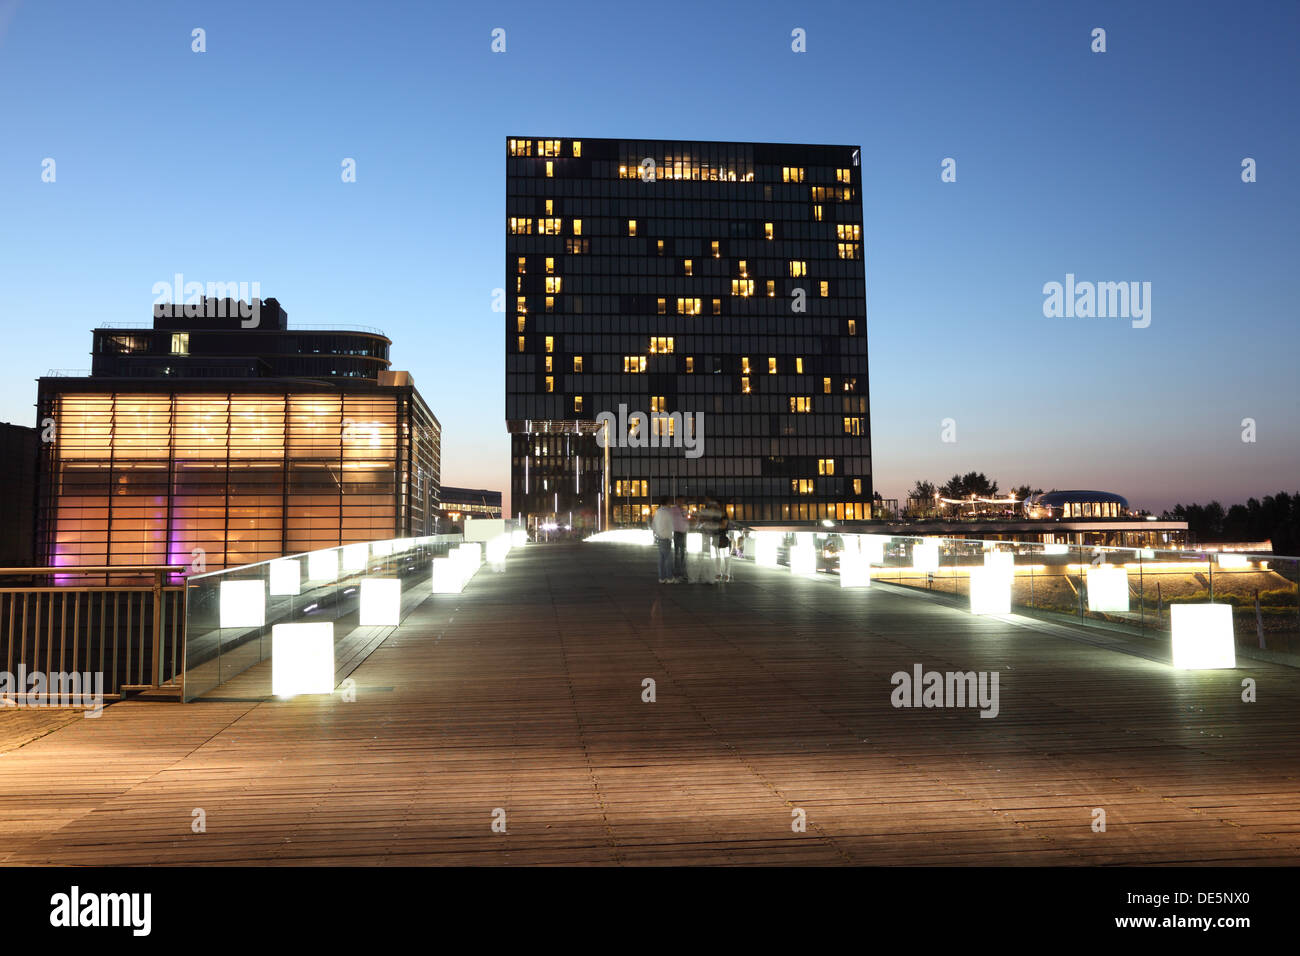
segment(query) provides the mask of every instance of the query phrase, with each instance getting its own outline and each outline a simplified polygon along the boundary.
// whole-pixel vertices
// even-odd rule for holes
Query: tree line
[[[1271,540],[1274,553],[1285,555],[1300,555],[1300,492],[1292,493],[1279,492],[1275,495],[1267,495],[1262,500],[1252,497],[1244,504],[1234,504],[1226,508],[1216,499],[1205,505],[1180,503],[1160,516],[1167,520],[1187,520],[1189,533],[1197,543],[1211,543],[1219,541],[1255,541]]]

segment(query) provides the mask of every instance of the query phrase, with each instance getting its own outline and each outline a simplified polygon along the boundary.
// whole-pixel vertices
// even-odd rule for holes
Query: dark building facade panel
[[[513,512],[543,519],[596,525],[606,495],[613,524],[640,523],[658,495],[713,493],[743,522],[868,519],[872,497],[860,169],[855,146],[510,138],[506,141],[506,417],[511,433]],[[639,437],[616,433],[608,457],[594,438],[600,414],[621,411],[702,416],[699,458],[678,447],[631,447]],[[689,424],[664,421],[647,427],[674,431]]]

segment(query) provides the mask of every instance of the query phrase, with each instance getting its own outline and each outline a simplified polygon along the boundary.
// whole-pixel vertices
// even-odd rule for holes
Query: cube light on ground
[[[850,552],[842,552],[840,556],[839,567],[840,588],[861,587],[870,587],[870,565],[866,555]]]
[[[1181,669],[1218,669],[1235,667],[1235,644],[1231,606],[1226,604],[1172,604],[1171,611],[1173,667]]]
[[[265,624],[265,611],[266,583],[260,579],[224,581],[220,582],[219,604],[220,628],[239,628],[260,627]]]
[[[937,543],[922,542],[914,544],[912,554],[914,571],[933,573],[939,571],[939,548]]]
[[[1243,569],[1249,567],[1249,559],[1244,554],[1238,554],[1220,553],[1217,558],[1218,565],[1222,568]]]
[[[884,558],[886,538],[875,535],[864,535],[862,542],[862,552],[871,564],[884,564]]]
[[[1113,565],[1088,566],[1086,573],[1086,582],[1089,611],[1103,613],[1129,613],[1129,599],[1128,576],[1125,567]]]
[[[453,557],[439,557],[432,560],[432,593],[460,593],[463,589],[465,581],[462,562]]]
[[[487,562],[497,568],[502,568],[512,545],[510,534],[501,534],[487,542]]]
[[[757,566],[777,567],[779,562],[778,554],[781,537],[779,533],[759,531],[755,537],[756,548],[755,559]]]
[[[272,630],[272,694],[279,697],[289,697],[301,694],[331,694],[334,688],[334,643],[332,622],[275,624]]]
[[[1004,615],[1010,613],[1012,576],[1002,568],[994,567],[974,567],[970,574],[970,609],[972,614],[987,615]]]
[[[325,582],[332,582],[337,579],[339,566],[339,549],[332,548],[308,553],[308,577],[310,581]]]
[[[790,549],[790,570],[793,575],[808,576],[816,574],[816,550],[814,545],[810,543],[797,543]]]
[[[358,543],[343,546],[342,551],[342,568],[344,573],[357,572],[366,570],[369,558],[369,545],[365,543]]]
[[[298,559],[288,558],[271,561],[269,565],[270,595],[274,596],[297,595],[301,593],[301,564]]]
[[[996,568],[1010,575],[1014,575],[1014,553],[1007,551],[989,551],[984,553],[984,567],[989,568]]]
[[[362,578],[360,584],[360,601],[359,624],[363,626],[397,626],[400,622],[401,592],[401,581],[396,578]]]
[[[686,549],[687,553],[701,553],[703,549],[703,537],[702,533],[694,532],[688,532],[686,539]]]
[[[522,547],[526,545],[527,541],[527,531],[523,529],[516,529],[511,533],[512,543],[512,547]]]

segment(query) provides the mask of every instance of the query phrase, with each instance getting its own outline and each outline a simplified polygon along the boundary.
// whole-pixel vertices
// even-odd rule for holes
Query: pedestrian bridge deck
[[[554,544],[514,551],[503,575],[483,569],[462,593],[425,600],[355,671],[356,701],[333,697],[114,703],[97,719],[39,720],[41,735],[19,747],[15,723],[37,715],[0,710],[0,861],[6,864],[1167,864],[1300,863],[1300,671],[1248,660],[1236,671],[1178,672],[1160,661],[1160,649],[1072,631],[1048,633],[1014,620],[976,618],[955,607],[883,586],[857,592],[738,562],[733,583],[722,587],[658,586],[652,549],[606,544]],[[999,713],[988,720],[972,709],[892,707],[892,673],[924,670],[999,672]],[[1245,676],[1257,681],[1257,703],[1240,698]],[[492,832],[493,810],[505,810],[506,833]],[[655,680],[655,703],[641,701],[646,677]],[[796,809],[806,812],[806,833],[791,828]],[[1106,812],[1106,832],[1092,828],[1097,807]],[[193,832],[199,810],[207,832]]]

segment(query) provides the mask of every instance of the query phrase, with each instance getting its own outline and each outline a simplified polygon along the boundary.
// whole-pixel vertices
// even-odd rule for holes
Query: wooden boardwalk
[[[114,704],[98,718],[61,722],[0,757],[0,862],[9,865],[74,864],[1297,864],[1300,860],[1300,671],[1246,660],[1237,671],[1187,673],[1137,654],[1096,646],[1096,631],[1079,639],[986,618],[882,586],[856,592],[737,562],[735,582],[724,587],[658,586],[650,549],[577,544],[534,546],[513,554],[504,575],[482,570],[463,594],[430,598],[354,672],[357,698]],[[998,671],[1000,713],[983,720],[976,709],[892,707],[890,675],[919,663],[928,671]],[[1256,680],[1258,703],[1240,700],[1245,677]],[[1106,810],[1106,832],[1093,832],[1093,808]],[[644,678],[656,681],[654,704],[641,701]],[[493,810],[505,810],[506,833],[493,833]],[[806,833],[791,829],[795,809],[806,812]],[[196,809],[207,832],[192,832]]]

